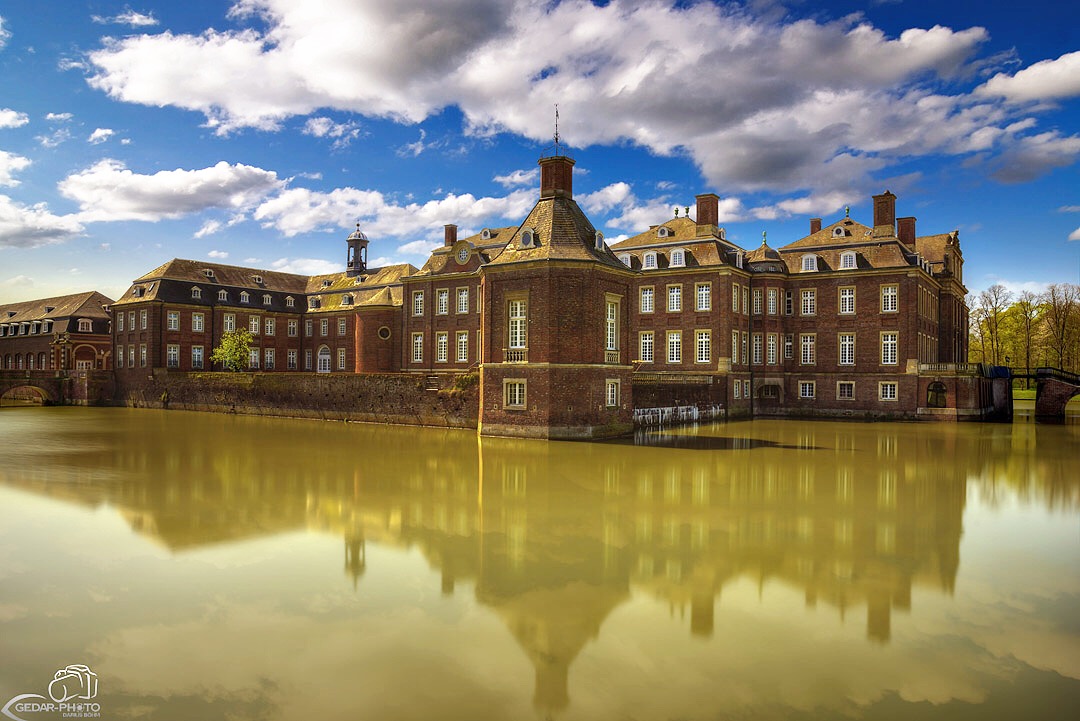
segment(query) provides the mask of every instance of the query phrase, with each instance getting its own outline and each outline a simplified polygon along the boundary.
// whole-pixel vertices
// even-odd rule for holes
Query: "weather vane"
[[[560,154],[560,137],[558,125],[559,125],[559,116],[558,105],[556,102],[555,106],[555,130],[554,134],[555,150],[555,154],[558,155]]]

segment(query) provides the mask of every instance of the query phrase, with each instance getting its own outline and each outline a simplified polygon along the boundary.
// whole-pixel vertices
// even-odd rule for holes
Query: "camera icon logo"
[[[96,697],[98,689],[98,679],[96,674],[90,670],[88,666],[80,664],[74,664],[57,671],[48,688],[50,697],[56,702],[60,703],[76,698],[88,700]]]

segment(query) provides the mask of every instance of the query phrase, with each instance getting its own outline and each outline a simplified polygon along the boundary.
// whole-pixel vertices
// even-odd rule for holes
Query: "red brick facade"
[[[110,334],[109,304],[113,302],[100,293],[90,291],[72,295],[13,303],[0,306],[0,370],[108,370],[112,368],[112,342]]]

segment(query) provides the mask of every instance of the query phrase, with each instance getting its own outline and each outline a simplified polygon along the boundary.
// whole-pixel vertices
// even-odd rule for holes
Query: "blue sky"
[[[898,195],[898,214],[917,216],[919,235],[960,229],[967,286],[976,292],[998,281],[1015,290],[1080,279],[1080,10],[1073,2],[752,2],[433,0],[263,0],[156,2],[45,0],[0,4],[0,303],[95,288],[116,298],[134,278],[175,256],[310,273],[341,270],[345,237],[358,221],[371,239],[371,262],[422,262],[450,222],[466,233],[519,222],[537,197],[536,161],[552,144],[554,105],[559,104],[564,147],[578,161],[574,194],[610,242],[661,223],[701,192],[717,192],[728,237],[752,249],[766,230],[774,248],[804,236],[811,216],[871,220],[870,195],[888,188]]]

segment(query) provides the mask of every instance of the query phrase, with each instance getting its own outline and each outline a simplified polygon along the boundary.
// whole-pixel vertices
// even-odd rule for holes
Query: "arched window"
[[[526,248],[538,245],[535,231],[531,228],[525,228],[522,233],[521,238],[521,246]]]
[[[945,408],[947,401],[947,392],[946,387],[942,382],[936,381],[929,384],[927,390],[927,407],[934,408]]]
[[[670,267],[685,267],[685,250],[680,248],[672,250],[670,258]]]
[[[602,250],[605,246],[604,236],[602,232],[596,231],[594,236],[595,246],[596,250]]]
[[[245,304],[249,302],[250,295],[247,291],[242,291],[240,295],[240,302]]]
[[[329,373],[331,369],[331,351],[327,346],[323,345],[318,349],[318,362],[317,369],[319,373]]]
[[[645,253],[643,259],[643,269],[657,269],[657,256],[655,252],[651,251]]]
[[[812,254],[807,254],[802,257],[802,272],[813,272],[817,271],[817,256]]]
[[[856,258],[856,253],[853,251],[844,251],[840,257],[840,269],[853,269],[857,267]]]
[[[631,255],[628,253],[622,253],[617,257],[625,266],[630,267],[631,265]]]
[[[228,301],[228,292],[223,289],[218,292],[218,301]]]

